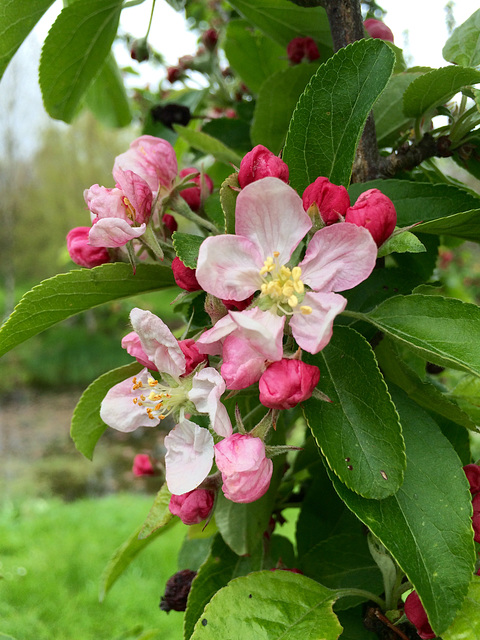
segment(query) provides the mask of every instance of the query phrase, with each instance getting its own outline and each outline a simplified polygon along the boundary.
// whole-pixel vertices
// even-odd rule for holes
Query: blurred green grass
[[[111,555],[146,517],[152,501],[152,496],[117,494],[99,499],[84,499],[67,504],[56,498],[34,498],[15,504],[5,502],[0,513],[0,634],[9,634],[18,640],[154,640],[182,640],[183,614],[173,611],[167,615],[158,607],[167,579],[177,571],[176,560],[186,529],[180,522],[138,556],[114,586],[102,604],[98,600],[99,578]]]

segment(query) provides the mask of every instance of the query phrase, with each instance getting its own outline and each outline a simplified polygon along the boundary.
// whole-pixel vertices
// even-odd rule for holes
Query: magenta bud
[[[178,229],[178,224],[175,218],[170,214],[164,214],[162,218],[162,222],[165,228],[170,236]]]
[[[260,401],[264,406],[274,409],[289,409],[294,407],[299,403],[311,397],[313,390],[320,380],[320,370],[316,366],[307,364],[300,360],[283,358],[282,360],[272,363],[261,376],[259,381]]]
[[[200,364],[204,362],[208,362],[208,356],[199,352],[198,348],[194,339],[186,339],[178,342],[178,344],[183,353],[185,357],[186,363],[186,369],[184,375],[188,375]]]
[[[271,176],[276,177],[288,183],[289,173],[288,166],[276,155],[262,145],[258,145],[249,152],[242,159],[238,175],[238,179],[241,189],[249,184],[260,179]]]
[[[474,495],[480,492],[480,465],[474,464],[469,464],[465,466],[464,465],[463,469],[470,485],[470,492]]]
[[[183,289],[190,292],[201,290],[202,288],[196,279],[195,270],[188,267],[176,256],[172,262],[172,269],[175,281],[178,286]]]
[[[222,302],[225,306],[227,310],[231,310],[242,311],[246,309],[252,302],[254,295],[253,293],[249,298],[241,301],[229,300],[222,300]]]
[[[169,83],[173,84],[173,83],[181,78],[183,74],[183,68],[179,66],[172,66],[167,68],[167,79]]]
[[[83,267],[92,268],[111,261],[110,256],[106,248],[93,246],[89,245],[89,234],[91,227],[76,227],[69,231],[66,238],[68,252],[73,262]]]
[[[354,205],[349,208],[345,215],[345,222],[352,223],[360,227],[366,228],[371,234],[378,247],[381,246],[391,235],[394,231],[397,220],[395,208],[391,200],[377,189],[370,189],[361,194]]]
[[[310,37],[296,37],[291,40],[287,46],[287,54],[289,61],[293,64],[298,64],[304,61],[311,62],[321,57],[316,42]]]
[[[364,21],[364,27],[370,37],[385,40],[394,43],[394,37],[392,32],[388,26],[381,21],[373,18],[370,18]]]
[[[205,31],[201,36],[201,40],[207,50],[212,51],[214,50],[217,44],[218,40],[218,33],[215,28],[210,28]]]
[[[197,524],[207,518],[211,511],[214,503],[214,492],[203,489],[196,489],[181,495],[172,495],[169,505],[170,512],[180,518],[185,525],[192,525]]]
[[[200,209],[206,197],[213,192],[214,185],[212,179],[206,174],[192,176],[191,181],[199,186],[193,187],[189,187],[180,191],[179,194],[187,203],[192,210],[196,212]],[[191,174],[198,174],[198,169],[191,167],[180,170],[179,177],[183,178]]]
[[[155,475],[155,471],[151,462],[150,457],[146,454],[137,454],[134,458],[132,470],[135,476],[148,476]]]
[[[427,615],[418,595],[416,591],[410,593],[405,602],[405,614],[411,623],[416,627],[418,635],[424,640],[429,640],[437,637],[433,631],[429,623]]]
[[[222,489],[226,498],[236,503],[249,503],[255,501],[265,494],[269,486],[273,470],[272,460],[266,457],[264,444],[262,439],[245,434],[236,433],[222,440],[215,445],[215,460],[218,468],[222,475],[223,484]]]
[[[474,540],[480,544],[480,492],[473,497],[472,503],[473,509],[472,524],[474,532]]]
[[[156,371],[158,370],[155,364],[149,359],[142,346],[140,338],[136,332],[132,331],[122,339],[121,346],[126,350],[128,354],[135,358],[141,365],[151,370]]]
[[[331,183],[326,177],[319,177],[305,189],[302,198],[304,208],[306,212],[314,202],[317,205],[321,218],[326,225],[330,225],[340,221],[345,215],[347,210],[350,206],[350,198],[345,187]]]

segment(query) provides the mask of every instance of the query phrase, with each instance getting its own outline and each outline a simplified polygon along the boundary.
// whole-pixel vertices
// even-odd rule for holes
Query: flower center
[[[140,407],[144,407],[148,417],[152,420],[156,418],[163,420],[170,414],[183,408],[188,400],[188,391],[184,386],[180,385],[176,387],[169,387],[159,382],[152,377],[148,378],[148,389],[143,385],[142,381],[134,377],[133,381],[132,392],[137,393],[133,399],[133,403]]]
[[[126,214],[129,219],[133,221],[131,222],[136,222],[136,212],[134,208],[129,199],[125,196],[123,196],[122,200],[124,205],[126,209]]]
[[[301,277],[301,268],[297,266],[290,268],[284,265],[280,265],[278,261],[279,251],[274,251],[273,256],[268,256],[259,272],[263,281],[261,287],[261,308],[267,308],[276,307],[282,314],[291,315],[296,307],[304,314],[309,314],[313,311],[310,306],[300,304],[305,296],[305,287]]]

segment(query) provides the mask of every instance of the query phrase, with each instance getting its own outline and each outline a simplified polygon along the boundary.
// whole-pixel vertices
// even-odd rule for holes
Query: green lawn
[[[71,503],[64,503],[57,499],[31,499],[17,506],[5,504],[0,513],[0,633],[11,635],[17,640],[182,640],[183,613],[173,612],[166,614],[157,607],[167,579],[177,570],[176,557],[184,535],[183,525],[177,525],[140,554],[113,587],[102,604],[98,600],[99,577],[113,552],[145,518],[153,497],[121,494],[99,499],[86,499]]]

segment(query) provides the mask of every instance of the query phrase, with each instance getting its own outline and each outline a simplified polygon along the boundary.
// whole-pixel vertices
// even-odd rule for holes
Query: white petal
[[[227,412],[220,399],[226,388],[225,382],[219,373],[212,367],[207,367],[195,374],[192,380],[192,388],[188,395],[189,400],[193,402],[197,410],[201,413],[208,413],[212,427],[217,434],[223,437],[231,436],[232,430],[231,423]]]
[[[137,227],[133,227],[126,221],[119,218],[109,217],[100,219],[92,227],[89,233],[89,244],[92,246],[113,248],[125,245],[127,242],[144,234],[146,227],[145,223]]]
[[[255,349],[267,359],[273,361],[280,360],[283,355],[283,333],[285,321],[285,316],[279,316],[269,311],[263,311],[257,307],[241,312],[230,311],[229,315],[238,327],[235,335],[248,341],[252,348]]]
[[[344,291],[352,288],[364,280],[369,276],[375,265],[377,254],[377,247],[370,233],[365,229],[350,223],[338,223],[326,227],[316,232],[308,245],[304,260],[299,265],[302,271],[301,279],[315,291]]]
[[[333,293],[307,293],[304,298],[302,305],[311,306],[312,312],[307,315],[302,314],[300,308],[295,308],[295,313],[290,322],[293,335],[296,341],[301,348],[313,354],[317,353],[327,345],[332,335],[334,318],[345,308],[347,301],[343,296]]]
[[[236,201],[235,224],[236,234],[248,238],[255,246],[264,259],[268,256],[273,256],[273,252],[279,252],[278,260],[281,265],[288,262],[294,250],[312,226],[312,222],[308,214],[304,211],[302,201],[295,190],[276,177],[267,177],[247,185],[240,193]]]
[[[214,440],[208,430],[200,427],[191,421],[184,419],[166,436],[164,442],[167,452],[165,457],[166,473],[166,480],[169,491],[173,494],[180,495],[193,490],[205,479],[211,469],[214,453]]]
[[[177,340],[173,335],[167,325],[159,318],[149,311],[142,310],[138,308],[133,308],[130,314],[130,319],[134,330],[140,338],[141,344],[146,354],[155,364],[159,372],[164,372],[174,377],[177,377],[185,373],[186,365],[185,357],[178,344]]]

